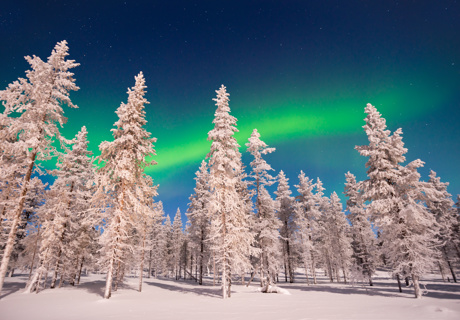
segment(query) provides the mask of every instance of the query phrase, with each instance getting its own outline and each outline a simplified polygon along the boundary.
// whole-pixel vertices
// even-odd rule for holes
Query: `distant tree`
[[[165,243],[165,275],[170,278],[171,274],[175,276],[174,271],[174,258],[173,251],[174,253],[173,242],[173,238],[172,223],[170,217],[166,213],[166,216],[163,228]]]
[[[198,283],[202,286],[204,269],[210,256],[209,240],[210,232],[210,225],[209,202],[211,196],[208,183],[209,179],[209,173],[206,161],[202,161],[199,169],[196,173],[195,181],[196,181],[195,193],[189,197],[190,203],[186,214],[189,222],[190,222],[189,237],[192,243],[195,247],[196,257],[199,270],[198,275]]]
[[[254,232],[256,232],[256,241],[260,250],[259,266],[261,275],[261,285],[265,287],[264,291],[267,292],[269,287],[275,283],[279,262],[279,229],[283,226],[275,214],[276,204],[265,187],[271,186],[276,180],[268,172],[273,170],[269,164],[261,156],[275,151],[275,148],[268,148],[267,144],[260,139],[260,135],[256,129],[254,129],[246,146],[248,147],[247,151],[251,153],[254,158],[250,165],[252,169],[250,176],[254,190],[256,217]]]
[[[459,254],[458,248],[456,242],[459,238],[458,227],[458,221],[457,214],[453,208],[454,204],[451,194],[447,192],[448,183],[441,182],[440,178],[436,176],[436,172],[431,170],[429,175],[428,186],[437,191],[438,192],[428,193],[426,204],[428,209],[434,216],[440,228],[438,235],[439,240],[441,244],[439,248],[441,251],[441,255],[447,264],[452,276],[454,282],[458,282],[455,273],[452,262],[456,260],[455,256]],[[442,260],[437,262],[444,280],[443,264]],[[458,255],[456,259],[460,258]]]
[[[173,270],[176,281],[180,278],[180,265],[181,253],[184,237],[182,228],[183,228],[180,209],[178,208],[175,215],[172,225],[172,253],[173,265],[174,269]]]
[[[359,187],[355,176],[349,172],[346,175],[346,181],[344,194],[348,199],[346,203],[347,205],[348,217],[351,223],[352,227],[351,227],[353,255],[356,268],[362,277],[368,281],[370,286],[373,286],[372,277],[375,273],[377,262],[377,256],[376,237],[372,229],[370,221],[368,220],[363,199],[360,193]]]
[[[153,218],[151,231],[150,236],[150,249],[149,256],[150,254],[149,267],[149,277],[151,273],[151,269],[153,266],[153,272],[155,279],[160,275],[165,275],[167,271],[167,255],[168,233],[166,229],[171,227],[170,219],[168,222],[165,222],[165,214],[163,209],[163,205],[161,201],[160,201],[154,205],[154,214]],[[169,216],[166,216],[167,217],[169,220]]]
[[[0,92],[0,98],[3,102],[5,109],[0,118],[0,141],[3,159],[16,159],[17,166],[5,166],[1,164],[2,175],[11,176],[15,170],[20,168],[22,178],[17,180],[17,191],[16,203],[12,206],[10,215],[11,225],[0,268],[0,293],[2,289],[9,262],[16,238],[17,231],[33,171],[37,170],[36,161],[49,159],[54,152],[53,138],[60,136],[58,125],[62,126],[67,120],[63,115],[62,105],[66,104],[70,107],[76,107],[69,98],[69,91],[78,90],[70,70],[79,65],[73,60],[65,60],[68,53],[68,48],[66,40],[56,44],[49,58],[45,62],[36,56],[26,56],[27,62],[31,65],[31,69],[26,72],[27,79],[21,78],[11,84],[4,90]],[[20,115],[11,119],[14,114]]]
[[[302,257],[304,264],[307,282],[309,285],[309,279],[308,270],[309,268],[313,278],[314,285],[317,283],[316,274],[316,264],[318,252],[317,245],[317,240],[319,233],[318,220],[320,216],[320,211],[316,205],[315,197],[313,191],[315,185],[302,171],[299,175],[299,185],[295,185],[299,194],[296,198],[295,211],[295,217],[300,245],[300,249],[302,253]]]
[[[122,103],[116,112],[119,118],[115,124],[116,128],[112,130],[114,138],[113,142],[103,141],[99,147],[101,154],[98,158],[102,165],[98,171],[98,188],[95,199],[104,214],[104,233],[102,234],[103,254],[101,263],[107,266],[107,278],[104,298],[108,299],[111,295],[113,276],[116,262],[124,268],[128,252],[134,252],[135,244],[131,242],[133,231],[135,229],[138,216],[141,212],[140,208],[145,205],[144,200],[139,198],[138,188],[144,185],[142,178],[145,167],[157,163],[146,158],[156,154],[152,144],[157,140],[142,127],[146,124],[144,106],[148,101],[144,98],[146,86],[144,77],[141,71],[135,78],[135,85],[132,89],[128,89],[128,103]]]
[[[337,270],[342,269],[344,282],[347,283],[348,271],[351,265],[352,255],[350,226],[342,209],[342,205],[339,198],[335,192],[333,192],[330,198],[329,218],[329,222],[333,231],[331,235],[333,252],[332,258],[333,258],[334,269]],[[339,278],[337,275],[337,279],[339,282]]]
[[[275,192],[278,205],[277,213],[282,225],[280,233],[283,246],[286,282],[288,276],[290,284],[294,282],[295,256],[295,249],[292,241],[295,230],[295,200],[291,195],[290,186],[289,188],[288,180],[283,171],[280,171],[278,178],[278,184],[277,191]]]

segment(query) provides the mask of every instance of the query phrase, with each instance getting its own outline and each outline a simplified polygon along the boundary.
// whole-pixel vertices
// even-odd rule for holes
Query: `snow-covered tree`
[[[173,275],[174,267],[173,244],[173,240],[172,242],[173,235],[172,228],[172,223],[170,217],[166,213],[166,217],[164,223],[163,230],[166,242],[165,245],[166,250],[165,251],[165,274],[167,277],[171,277]]]
[[[166,275],[167,271],[167,261],[168,229],[172,228],[171,227],[171,223],[168,215],[165,216],[162,203],[161,201],[155,204],[155,205],[150,238],[150,250],[149,254],[150,258],[149,263],[149,277],[151,273],[151,268],[153,268],[153,274],[156,279],[160,275]],[[165,219],[168,219],[165,223]]]
[[[208,140],[212,141],[210,153],[208,154],[210,171],[210,178],[209,183],[212,194],[210,203],[211,221],[211,237],[216,258],[222,273],[222,292],[223,298],[230,297],[231,289],[231,273],[239,274],[250,268],[249,256],[253,250],[254,234],[250,231],[246,208],[237,189],[238,178],[242,167],[239,146],[233,135],[236,131],[236,118],[230,115],[230,109],[228,103],[229,97],[223,84],[220,89],[216,91],[217,95],[215,99],[217,108],[214,120],[214,128],[208,134]]]
[[[277,213],[282,225],[280,233],[283,246],[283,256],[284,260],[286,281],[288,276],[290,284],[294,282],[295,257],[296,255],[295,248],[292,241],[295,230],[295,200],[291,195],[290,186],[289,188],[288,180],[283,171],[280,171],[278,178],[278,184],[277,191],[275,192],[278,205]]]
[[[190,203],[186,214],[189,222],[190,222],[189,235],[191,242],[195,247],[197,263],[199,269],[198,274],[198,283],[202,286],[204,269],[210,256],[209,242],[210,228],[210,216],[208,207],[209,201],[211,196],[208,183],[209,179],[209,173],[206,161],[202,161],[199,169],[196,173],[196,186],[194,189],[195,193],[190,196]]]
[[[104,232],[102,236],[103,250],[102,263],[107,266],[107,278],[104,298],[108,299],[111,295],[114,267],[117,262],[124,264],[127,260],[126,252],[135,250],[135,245],[131,240],[131,235],[136,225],[136,219],[142,211],[143,199],[139,199],[138,189],[144,183],[142,178],[145,167],[157,163],[154,161],[150,161],[146,158],[156,154],[153,145],[157,138],[150,138],[151,134],[143,128],[146,123],[144,105],[148,103],[144,96],[146,87],[144,77],[141,71],[135,78],[135,85],[132,89],[128,89],[128,103],[122,103],[116,113],[120,119],[114,124],[116,128],[112,130],[114,138],[113,142],[103,141],[99,147],[101,154],[98,161],[103,164],[98,171],[98,188],[95,200],[104,207],[100,207],[104,214]]]
[[[368,281],[371,286],[373,286],[372,277],[375,273],[377,261],[377,256],[376,237],[372,229],[371,224],[367,216],[363,199],[360,193],[359,187],[355,176],[349,172],[346,175],[346,181],[344,194],[348,199],[346,203],[349,213],[348,217],[352,225],[351,230],[353,240],[352,244],[353,252],[353,257],[355,261],[355,269],[359,274],[359,278],[363,278]]]
[[[268,172],[273,170],[269,164],[261,156],[275,151],[275,148],[268,148],[267,144],[260,139],[260,135],[256,129],[254,129],[246,145],[248,147],[247,151],[251,153],[254,158],[250,164],[252,169],[250,176],[254,191],[256,218],[254,229],[256,233],[256,240],[257,244],[260,249],[259,266],[261,277],[261,286],[265,287],[264,291],[268,291],[268,289],[275,281],[275,275],[277,274],[279,262],[279,229],[283,226],[275,214],[276,204],[265,187],[273,185],[275,179]]]
[[[309,284],[309,279],[308,270],[309,268],[313,278],[314,285],[317,283],[316,274],[316,265],[318,250],[316,247],[319,229],[318,224],[318,220],[320,216],[320,211],[317,206],[313,192],[315,185],[305,174],[302,170],[299,176],[299,185],[295,185],[299,194],[296,198],[295,210],[297,230],[297,236],[299,239],[301,252],[306,274],[307,284]]]
[[[32,68],[26,72],[27,79],[21,78],[11,84],[4,90],[0,92],[0,98],[3,102],[5,109],[0,118],[0,140],[2,156],[9,159],[13,158],[17,160],[16,165],[5,167],[1,165],[2,175],[9,176],[20,167],[21,177],[18,181],[18,194],[16,198],[16,203],[11,209],[10,218],[12,222],[0,268],[0,292],[2,288],[9,261],[15,242],[17,229],[23,209],[32,174],[37,169],[36,161],[47,160],[55,152],[52,145],[54,137],[59,137],[59,129],[58,125],[62,126],[67,120],[63,115],[62,105],[66,104],[70,107],[76,107],[69,98],[69,91],[78,90],[70,70],[79,65],[73,60],[66,60],[68,53],[67,41],[58,42],[46,62],[35,56],[25,58]],[[12,118],[15,114],[20,116]]]
[[[340,200],[335,192],[333,192],[328,202],[323,202],[321,210],[321,215],[318,222],[319,226],[320,235],[319,239],[323,262],[324,263],[331,283],[335,277],[337,281],[340,281],[339,270],[341,270],[345,284],[347,281],[349,267],[351,263],[351,257],[352,253],[351,246],[351,240],[349,237],[349,225],[343,212]]]
[[[183,228],[180,209],[178,208],[175,215],[172,225],[172,250],[173,272],[176,280],[178,280],[180,276],[180,264],[181,252],[184,239],[182,228]]]
[[[454,282],[458,282],[456,276],[453,266],[454,257],[458,254],[458,248],[456,242],[460,236],[458,233],[458,216],[453,208],[454,204],[451,194],[447,192],[448,183],[441,182],[440,177],[437,177],[435,172],[431,169],[429,176],[428,185],[438,192],[428,194],[426,204],[429,211],[435,216],[440,228],[438,235],[441,245],[440,247],[441,253],[451,273]],[[444,274],[443,267],[444,263],[441,260],[437,262],[444,280]]]
[[[55,287],[58,275],[61,274],[61,282],[67,280],[73,284],[77,275],[78,265],[82,264],[79,260],[90,254],[91,243],[95,238],[94,226],[97,222],[93,211],[89,210],[93,189],[94,169],[93,162],[90,157],[92,153],[87,149],[88,145],[86,128],[84,126],[72,141],[73,147],[65,148],[65,153],[60,154],[56,168],[51,173],[57,177],[47,194],[46,202],[39,210],[42,216],[42,244],[40,248],[41,267],[37,270],[40,276],[34,278],[40,283],[43,273],[47,274],[50,267],[54,268],[51,284],[51,288]],[[29,284],[30,289],[40,289],[35,283]]]
[[[402,141],[402,130],[398,129],[392,134],[386,128],[385,120],[373,105],[368,104],[365,109],[367,115],[364,127],[370,144],[356,147],[360,154],[369,158],[366,164],[368,177],[362,184],[365,201],[371,201],[367,208],[370,217],[380,232],[382,240],[382,250],[395,275],[410,276],[414,285],[414,290],[416,298],[422,297],[419,282],[420,276],[432,269],[438,257],[436,248],[437,244],[436,235],[438,225],[433,215],[429,213],[423,202],[426,197],[424,192],[434,192],[425,187],[419,180],[420,176],[417,169],[423,165],[422,161],[416,160],[403,167],[406,150]]]

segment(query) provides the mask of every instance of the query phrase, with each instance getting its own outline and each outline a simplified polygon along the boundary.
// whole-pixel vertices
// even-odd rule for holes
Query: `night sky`
[[[365,180],[365,158],[360,156],[353,146],[368,143],[362,128],[366,103],[372,103],[383,115],[390,130],[403,129],[403,140],[408,149],[407,160],[421,159],[427,163],[421,171],[423,181],[431,168],[444,180],[450,182],[449,193],[460,194],[460,128],[460,5],[455,1],[199,1],[31,1],[2,1],[0,5],[0,90],[25,73],[29,67],[23,56],[35,54],[46,60],[57,41],[68,40],[71,58],[82,64],[74,72],[79,91],[71,93],[71,100],[80,107],[76,110],[64,109],[69,120],[61,132],[71,139],[84,124],[88,127],[91,150],[97,155],[100,141],[112,139],[111,130],[117,118],[114,112],[127,98],[127,88],[134,86],[134,76],[143,70],[147,86],[147,130],[159,139],[156,145],[158,165],[147,171],[160,186],[158,200],[163,200],[167,214],[174,215],[178,206],[184,213],[195,183],[194,174],[210,148],[206,133],[213,128],[215,90],[223,83],[229,92],[232,115],[238,119],[238,139],[246,165],[251,161],[244,146],[253,128],[257,128],[265,142],[278,150],[265,158],[277,172],[284,170],[289,178],[293,192],[301,169],[311,178],[319,177],[324,182],[327,196],[335,190],[342,197],[346,172],[350,171]],[[53,167],[55,160],[45,165]]]

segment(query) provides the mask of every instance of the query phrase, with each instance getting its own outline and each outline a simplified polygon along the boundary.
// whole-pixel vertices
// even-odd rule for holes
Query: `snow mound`
[[[258,288],[257,290],[258,292],[267,293],[278,293],[286,295],[291,295],[289,291],[285,289],[275,286],[268,285],[268,286],[262,288]]]

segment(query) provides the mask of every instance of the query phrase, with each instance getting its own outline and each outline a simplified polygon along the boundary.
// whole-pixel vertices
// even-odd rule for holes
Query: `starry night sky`
[[[454,1],[201,1],[2,1],[0,5],[0,90],[23,74],[29,68],[23,56],[35,54],[46,60],[57,41],[68,40],[71,58],[82,64],[74,70],[80,91],[71,93],[72,100],[80,109],[64,111],[69,120],[61,132],[71,139],[84,124],[88,129],[91,150],[97,155],[100,141],[112,139],[110,130],[116,120],[115,109],[127,99],[126,88],[134,86],[134,76],[143,71],[146,78],[149,104],[146,108],[149,132],[158,139],[156,146],[158,165],[148,171],[160,186],[158,200],[163,200],[167,214],[174,215],[177,206],[184,213],[194,186],[194,173],[209,150],[207,133],[213,126],[215,90],[224,84],[230,94],[232,114],[238,119],[238,141],[245,153],[245,144],[253,128],[258,128],[262,140],[278,150],[265,158],[277,172],[284,170],[289,178],[293,192],[301,169],[311,178],[319,177],[324,181],[327,196],[335,190],[341,197],[347,170],[365,180],[365,159],[354,150],[355,145],[367,144],[367,138],[362,128],[366,102],[374,104],[387,120],[388,128],[393,131],[402,126],[408,161],[419,158],[427,163],[421,175],[426,181],[429,169],[435,170],[442,180],[451,182],[448,191],[455,195],[460,193],[460,131],[458,121],[460,114],[460,4]],[[247,165],[251,159],[245,154],[243,160]],[[45,165],[52,168],[54,160]]]

